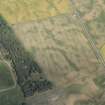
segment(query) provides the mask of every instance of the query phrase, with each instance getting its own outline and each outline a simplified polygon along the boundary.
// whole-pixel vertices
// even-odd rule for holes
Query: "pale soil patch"
[[[102,6],[103,10],[105,10],[105,5],[104,0],[97,0],[98,4]]]
[[[84,84],[86,84],[83,91],[84,93],[91,97],[92,96],[96,95],[99,89],[96,85],[92,79],[88,78],[87,79],[85,82],[87,82]]]
[[[89,0],[85,1],[87,0],[77,0],[79,1],[75,1],[76,6],[77,8],[83,16],[83,19],[87,21],[91,21],[98,17],[103,9],[104,11],[105,9],[105,4],[103,0],[94,0],[96,1]],[[92,3],[93,1],[93,5]]]
[[[66,105],[75,105],[75,102],[79,101],[88,100],[89,98],[89,97],[83,94],[80,94],[76,95],[70,95],[67,100],[66,103]]]
[[[91,11],[91,12],[87,13],[83,16],[83,20],[84,19],[87,21],[91,21],[100,15],[101,11],[101,7],[99,6],[98,1],[94,6],[92,10]]]
[[[94,82],[90,79],[88,79],[86,85],[84,86],[83,93],[77,94],[73,94],[69,95],[69,96],[66,101],[66,105],[76,105],[74,104],[78,101],[87,101],[89,99],[93,96],[97,94],[98,89]],[[86,81],[85,80],[85,82],[86,82]]]

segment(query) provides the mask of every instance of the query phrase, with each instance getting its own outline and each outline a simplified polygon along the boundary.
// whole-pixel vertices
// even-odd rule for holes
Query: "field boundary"
[[[77,7],[75,5],[75,0],[70,0],[71,4],[72,2],[72,7],[74,8],[76,19],[77,17],[78,21],[80,24],[83,30],[84,35],[88,41],[89,45],[93,51],[93,52],[95,55],[99,63],[101,63],[105,69],[105,62],[104,57],[103,59],[101,52],[100,54],[100,50],[96,47],[95,42],[92,37],[92,35],[88,29],[86,23],[85,25],[85,21],[81,16],[79,12]]]

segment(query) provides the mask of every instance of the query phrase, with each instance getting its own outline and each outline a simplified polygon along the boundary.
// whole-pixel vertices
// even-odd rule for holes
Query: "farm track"
[[[75,5],[75,0],[70,0],[70,2],[71,2],[73,7],[75,11],[75,14],[80,24],[81,25],[84,32],[84,35],[88,41],[91,47],[99,62],[100,63],[104,66],[105,69],[105,62],[101,54],[100,53],[99,49],[96,47],[94,39],[93,39],[91,34],[88,29],[85,23],[85,21],[81,16],[79,12],[77,7]]]

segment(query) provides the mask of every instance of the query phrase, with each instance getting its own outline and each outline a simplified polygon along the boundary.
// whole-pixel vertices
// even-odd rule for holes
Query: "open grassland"
[[[105,44],[101,47],[100,51],[102,55],[102,56],[104,59],[105,61]]]
[[[105,4],[104,0],[87,0],[89,1],[83,0],[79,0],[75,2],[76,4],[77,10],[79,11],[81,16],[81,20],[85,20],[86,31],[87,31],[89,35],[90,33],[91,38],[100,52],[100,53],[104,59],[105,61],[105,28],[104,30],[105,26]],[[75,101],[72,101],[74,99],[75,100],[74,98],[72,99],[70,99],[71,104],[69,105],[73,105],[74,102],[76,105],[104,105],[105,103],[104,98],[105,100],[105,73],[101,71],[100,71],[98,75],[93,79],[93,84],[95,85],[89,85],[91,86],[91,90],[95,90],[99,89],[98,94],[96,94],[92,97],[88,99],[89,98],[84,97],[85,99],[84,101],[79,99],[76,103],[75,102]],[[89,82],[89,84],[91,84],[92,82]],[[70,98],[72,98],[71,96]],[[86,90],[85,91],[86,93]]]
[[[97,48],[101,49],[105,42],[105,28],[104,30],[105,24],[105,4],[104,0],[87,0],[89,1],[83,0],[79,0],[75,2],[76,6],[82,17],[85,21],[88,28],[87,27],[87,31],[89,31],[92,37],[92,40],[94,40],[95,44],[97,47]],[[103,51],[102,52],[103,54]]]
[[[78,22],[74,17],[74,19],[68,15],[61,15],[63,16],[59,16],[52,18],[50,18],[47,20],[40,22],[21,24],[16,25],[12,28],[14,29],[17,36],[23,44],[28,51],[34,56],[36,60],[45,70],[46,76],[48,73],[48,77],[52,80],[57,82],[57,84],[67,83],[68,82],[72,81],[73,77],[75,80],[77,76],[77,80],[79,75],[88,75],[88,74],[96,72],[99,68],[98,62],[96,58],[88,44],[87,40],[84,36],[81,27],[80,28]],[[91,65],[91,68],[88,67]]]
[[[6,92],[0,93],[0,105],[22,105],[22,103],[24,100],[23,95],[19,87],[18,86],[14,89]]]
[[[87,21],[89,21],[93,20],[99,16],[101,12],[105,10],[105,2],[104,4],[103,0],[87,0],[89,1],[83,0],[77,0],[79,1],[75,1],[75,4],[82,17]]]
[[[0,90],[12,87],[14,84],[14,82],[11,74],[10,69],[7,64],[4,63],[0,61]]]
[[[88,29],[93,37],[93,39],[96,43],[97,48],[100,48],[104,45],[105,41],[105,28],[104,30],[105,24],[105,13],[103,10],[98,17],[88,22],[87,23]]]
[[[18,22],[21,23],[19,22],[24,22],[28,21],[35,20],[43,19],[49,17],[54,16],[65,13],[69,12],[70,14],[72,11],[72,9],[70,5],[69,0],[0,0],[0,14],[10,23],[14,24]]]
[[[97,48],[99,48],[100,52],[102,55],[105,61],[105,28],[104,30],[105,24],[105,11],[102,11],[100,15],[95,19],[87,23],[90,31],[91,32],[93,36],[93,40],[95,40]]]
[[[74,105],[75,101],[86,100],[90,98],[99,93],[100,93],[100,86],[97,85],[94,80],[97,76],[102,74],[104,71],[103,67],[99,64],[93,52],[88,43],[87,39],[84,37],[83,30],[75,17],[71,16],[68,14],[64,15],[62,15],[50,18],[46,20],[38,22],[30,22],[23,24],[21,24],[13,25],[12,29],[13,28],[17,36],[28,52],[30,52],[35,60],[36,60],[43,70],[48,79],[52,81],[55,85],[56,86],[60,88],[63,88],[68,98],[64,100],[66,100],[66,105]],[[35,103],[31,104],[34,105],[34,104]]]
[[[19,23],[12,26],[16,36],[31,55],[38,64],[42,68],[44,73],[51,82],[57,87],[59,91],[54,91],[52,95],[49,92],[44,94],[46,95],[41,94],[41,96],[36,94],[33,96],[26,99],[29,104],[34,105],[42,105],[47,104],[47,102],[51,101],[51,105],[63,105],[60,103],[64,100],[65,105],[104,105],[105,93],[104,94],[105,84],[105,74],[104,76],[105,71],[101,64],[100,65],[95,56],[92,49],[91,49],[87,40],[84,36],[83,30],[80,26],[80,24],[75,16],[71,16],[70,14],[64,14],[57,16],[58,14],[67,12],[69,8],[65,4],[66,2],[59,3],[54,1],[47,0],[47,4],[42,0],[43,8],[45,8],[46,9],[42,11],[47,11],[45,6],[50,4],[49,8],[51,12],[45,13],[47,12],[41,12],[42,10],[42,5],[32,0],[31,2],[27,1],[22,1],[21,0],[21,5],[16,3],[16,0],[14,3],[15,7],[18,7],[16,10],[17,12],[19,7],[19,12],[20,13],[16,12],[15,11],[15,16],[20,17],[15,19],[12,13],[10,18],[10,11],[6,13],[9,14],[9,15],[2,15],[7,17],[6,19],[12,23],[22,22],[26,22],[27,23]],[[104,19],[104,3],[100,0],[87,0],[78,0],[77,2],[76,0],[76,5],[83,19],[86,21],[87,29],[93,36],[92,37],[96,44],[97,48],[101,48],[101,47],[104,43],[105,39],[104,32],[104,28],[103,28],[105,24]],[[44,20],[39,22],[40,21],[33,22],[35,21],[29,22],[26,21],[32,20],[39,19],[47,18],[47,19]],[[33,79],[34,79],[36,75],[31,74],[32,78]],[[38,5],[34,6],[33,7],[31,3],[35,3]],[[23,13],[24,10],[27,10],[28,13]],[[104,56],[104,48],[102,48],[102,52]],[[29,18],[25,15],[30,14]],[[64,91],[59,92],[61,88]],[[21,10],[21,7],[29,7],[27,8],[22,8]],[[49,16],[55,16],[53,17],[48,18]],[[22,6],[24,4],[27,6]],[[68,9],[65,9],[65,5],[66,7]],[[20,1],[20,0],[17,2],[19,3]],[[59,97],[59,95],[61,96],[63,97]],[[12,103],[14,104],[13,100]],[[41,9],[38,8],[41,7]],[[60,101],[55,101],[58,100]],[[2,103],[4,102],[3,100]]]

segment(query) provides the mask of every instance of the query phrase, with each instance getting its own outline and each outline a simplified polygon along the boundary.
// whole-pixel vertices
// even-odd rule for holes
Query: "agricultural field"
[[[87,26],[87,28],[92,37],[92,40],[96,41],[95,42],[96,47],[98,48],[102,56],[105,58],[104,56],[105,54],[104,48],[105,40],[105,28],[104,30],[105,24],[105,1],[103,0],[87,0],[89,1],[83,0],[79,0],[75,2],[76,5],[79,12],[80,12],[81,16],[85,21]]]
[[[64,15],[62,15],[54,17],[38,22],[30,22],[23,24],[24,23],[13,25],[13,29],[20,41],[28,51],[38,63],[43,70],[48,79],[53,82],[53,83],[58,89],[62,89],[64,90],[61,94],[69,98],[64,98],[63,99],[67,105],[74,105],[75,102],[82,100],[88,100],[98,94],[101,94],[100,87],[95,81],[96,78],[103,73],[105,73],[103,66],[99,63],[93,51],[89,45],[88,41],[84,35],[83,29],[80,26],[80,24],[75,16],[76,15],[72,16],[68,14]],[[32,102],[30,101],[31,100],[36,97],[34,95],[33,98],[28,98],[28,102]],[[59,102],[62,99],[62,98],[59,98]],[[57,102],[54,101],[52,105]],[[40,103],[40,105],[43,105],[43,103]],[[35,105],[34,103],[31,105]]]
[[[23,101],[24,103],[24,98],[22,93],[19,87],[17,85],[16,88],[13,89],[5,92],[0,93],[0,105],[22,105]]]
[[[4,92],[1,92],[0,97],[0,105],[105,105],[105,67],[104,63],[105,57],[105,4],[104,0],[42,0],[4,0],[0,2],[0,45],[1,43],[0,50],[3,54],[3,56],[10,64],[14,70],[15,74],[14,75],[17,79],[15,88]],[[0,89],[5,88],[13,85],[12,78],[13,75],[9,76],[9,72],[8,67],[1,62],[0,65]],[[5,50],[1,51],[1,45]]]
[[[16,87],[14,81],[15,83],[14,78],[15,77],[11,77],[15,75],[11,74],[12,69],[7,65],[10,65],[6,63],[8,62],[3,62],[5,61],[0,60],[0,105],[22,105],[23,101],[24,103],[24,98],[22,93],[19,87],[17,85]]]
[[[70,3],[69,0],[52,0],[54,1],[50,0],[29,0],[31,1],[27,0],[1,0],[0,3],[0,14],[11,24],[19,23],[24,22],[38,20],[44,19],[48,17],[55,16],[60,14],[69,13],[67,12],[72,13],[72,9],[70,5],[69,7]]]

